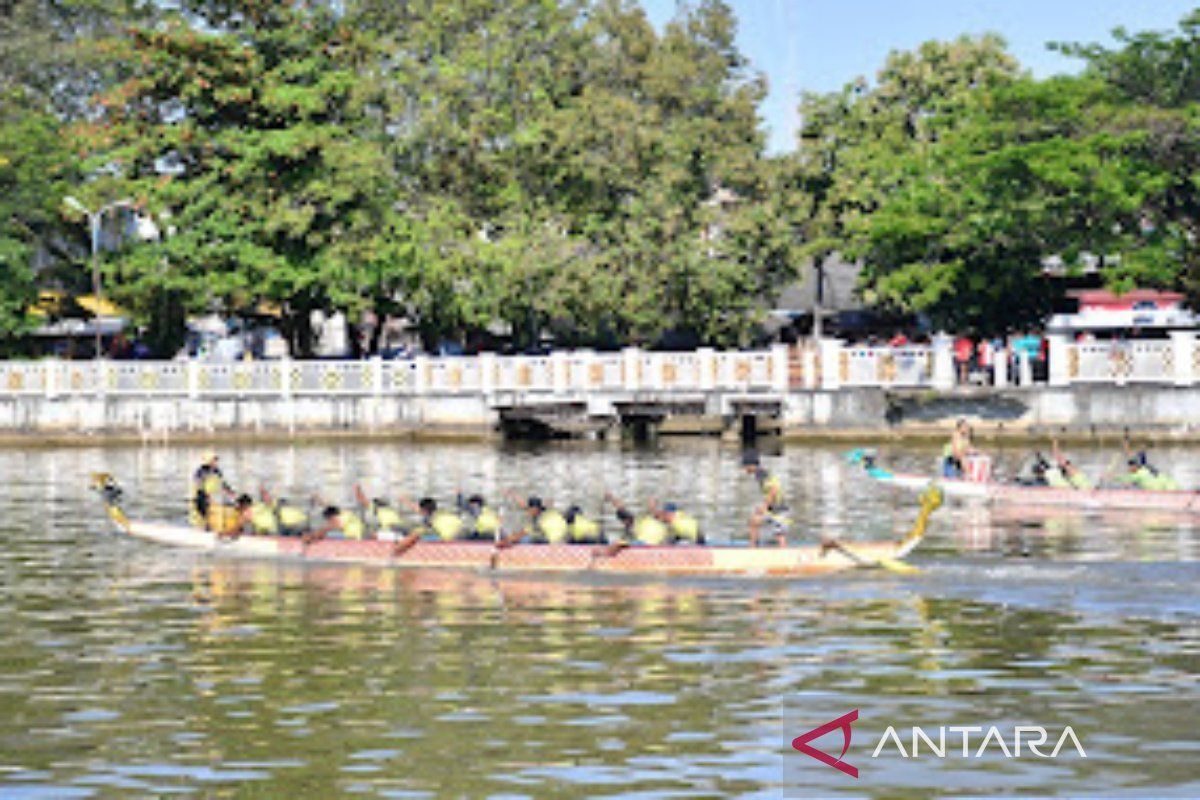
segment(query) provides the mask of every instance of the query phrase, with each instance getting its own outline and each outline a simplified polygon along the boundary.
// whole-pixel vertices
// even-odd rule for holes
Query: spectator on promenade
[[[889,346],[895,348],[904,347],[909,344],[909,338],[901,331],[897,331],[889,341]]]
[[[971,339],[966,336],[961,336],[954,340],[953,348],[954,358],[957,366],[958,382],[962,386],[967,383],[968,376],[974,345]]]
[[[994,352],[991,340],[985,338],[981,338],[976,348],[976,356],[979,367],[985,375],[984,380],[989,384],[994,383],[993,358]]]

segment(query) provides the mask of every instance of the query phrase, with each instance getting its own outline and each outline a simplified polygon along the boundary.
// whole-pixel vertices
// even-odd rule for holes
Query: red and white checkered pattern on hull
[[[219,540],[213,534],[186,526],[134,521],[127,528],[132,536],[172,546],[193,548],[246,557],[286,557],[321,562],[357,563],[402,568],[449,568],[514,572],[587,572],[658,575],[674,574],[779,576],[814,575],[843,570],[883,557],[901,557],[904,553],[893,543],[864,543],[852,545],[858,562],[834,550],[824,550],[818,545],[754,548],[731,546],[628,547],[609,557],[602,548],[592,545],[552,545],[520,544],[498,551],[491,542],[419,542],[399,557],[394,556],[395,543],[389,541],[328,539],[305,546],[300,539],[289,537],[243,536],[235,540]]]

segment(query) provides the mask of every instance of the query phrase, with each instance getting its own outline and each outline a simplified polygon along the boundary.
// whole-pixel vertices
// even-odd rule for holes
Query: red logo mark
[[[858,710],[856,709],[844,715],[793,739],[792,748],[857,779],[859,775],[858,769],[842,761],[851,743],[851,724],[858,719]],[[837,729],[841,729],[844,735],[844,744],[841,752],[836,759],[824,752],[816,749],[807,743]]]

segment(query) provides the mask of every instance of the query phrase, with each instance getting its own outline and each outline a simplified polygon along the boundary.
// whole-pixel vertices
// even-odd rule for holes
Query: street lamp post
[[[103,308],[102,286],[98,260],[99,256],[101,227],[104,214],[112,210],[133,205],[133,200],[123,199],[109,203],[94,212],[73,196],[66,196],[63,202],[87,216],[89,223],[91,246],[91,264],[93,291],[96,305],[95,312],[95,358],[99,359],[102,355],[102,334],[100,322]]]

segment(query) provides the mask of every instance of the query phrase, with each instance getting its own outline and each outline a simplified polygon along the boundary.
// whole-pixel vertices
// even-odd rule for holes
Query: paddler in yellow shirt
[[[652,513],[635,516],[620,500],[611,493],[606,493],[605,500],[614,506],[616,517],[621,526],[621,531],[617,538],[609,543],[606,549],[596,551],[597,555],[612,556],[621,550],[633,544],[648,546],[662,546],[672,544],[673,540],[668,524]]]
[[[260,497],[261,501],[272,508],[278,522],[279,534],[283,536],[296,537],[302,536],[309,530],[310,524],[309,515],[306,510],[289,502],[285,497],[273,498],[269,491],[264,487],[260,487]]]
[[[499,512],[487,505],[483,496],[479,494],[474,494],[464,499],[460,491],[456,498],[456,504],[468,527],[468,539],[490,541],[495,541],[502,536],[502,520]]]
[[[521,529],[497,541],[497,547],[504,548],[514,545],[526,537],[534,544],[562,544],[570,542],[570,526],[562,513],[550,507],[538,496],[531,496],[523,502],[510,491],[508,494],[513,503],[522,509],[527,514],[527,524]]]
[[[397,542],[393,552],[394,557],[401,556],[410,549],[419,541],[427,538],[445,542],[453,541],[465,538],[467,527],[462,518],[451,512],[439,509],[436,500],[431,497],[423,497],[417,504],[402,496],[400,502],[418,515],[420,519],[417,525],[413,526],[403,538]]]
[[[573,544],[603,544],[605,540],[600,524],[596,521],[585,515],[579,505],[571,505],[564,515],[568,528],[569,541]]]
[[[759,531],[764,521],[768,522],[776,536],[777,544],[782,547],[786,545],[786,534],[791,522],[787,515],[788,510],[784,502],[782,482],[763,467],[757,451],[750,450],[743,454],[742,463],[744,471],[754,477],[762,494],[762,502],[753,510],[749,523],[749,531],[750,545],[756,548],[759,544]]]
[[[687,512],[680,510],[674,502],[667,502],[659,509],[652,501],[651,509],[656,518],[668,526],[674,544],[705,545],[705,538],[698,521],[694,516]]]
[[[218,463],[219,457],[215,451],[208,451],[203,455],[201,465],[195,472],[193,478],[193,524],[206,530],[227,533],[236,525],[236,512],[233,506],[222,501],[233,500],[236,495],[225,480]]]
[[[254,502],[249,494],[242,494],[237,498],[236,505],[238,517],[238,527],[233,531],[224,535],[234,539],[243,534],[270,536],[279,535],[279,523],[275,511],[270,505],[260,502]]]
[[[303,536],[305,544],[311,544],[328,537],[352,540],[362,540],[368,538],[368,529],[360,516],[352,511],[346,510],[336,506],[326,506],[322,513],[324,523],[322,527],[308,533]]]
[[[354,489],[356,501],[362,514],[368,525],[374,532],[374,538],[385,541],[396,541],[404,535],[404,528],[403,519],[399,511],[390,505],[386,499],[376,497],[369,501],[360,484],[355,484]]]

